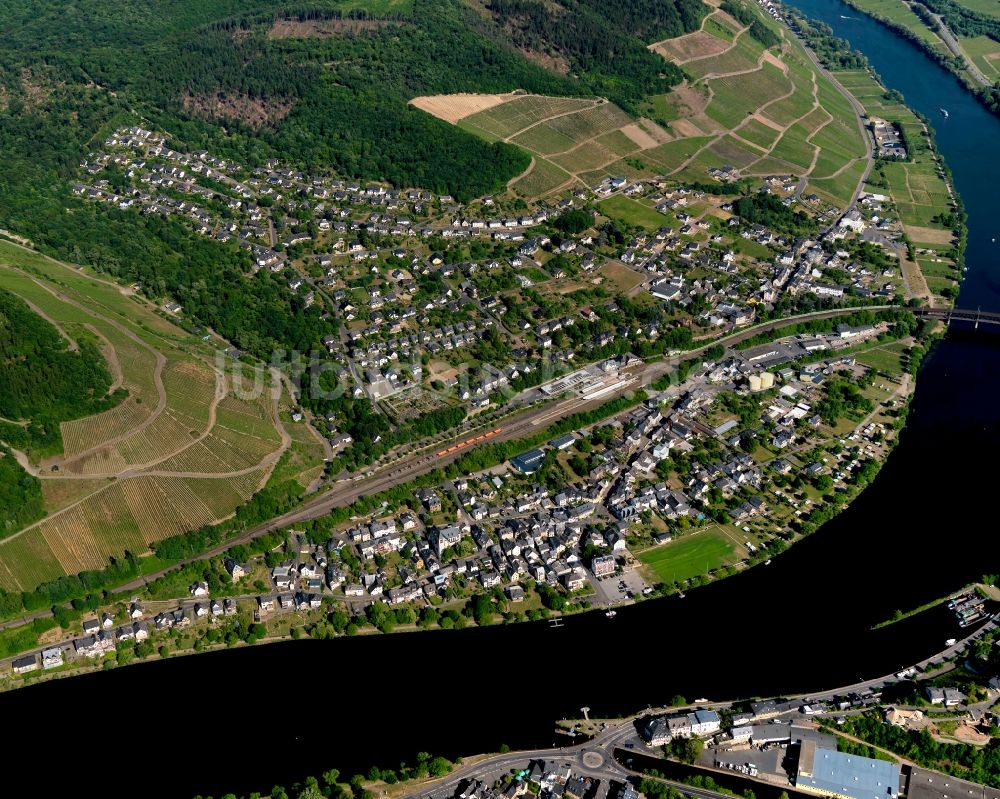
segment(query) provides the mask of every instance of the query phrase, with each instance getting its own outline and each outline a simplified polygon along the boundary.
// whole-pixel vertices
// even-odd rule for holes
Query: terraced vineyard
[[[700,31],[650,45],[650,49],[683,68],[690,80],[666,94],[650,98],[643,118],[634,119],[601,98],[567,98],[521,95],[457,119],[458,125],[491,141],[501,140],[521,146],[535,156],[529,170],[510,184],[513,192],[527,196],[544,196],[582,185],[592,188],[611,175],[632,178],[659,176],[705,182],[712,167],[732,167],[748,178],[777,174],[803,178],[798,190],[815,192],[827,203],[843,206],[850,202],[864,168],[866,145],[853,108],[838,87],[812,64],[798,40],[785,28],[760,14],[761,22],[781,39],[781,43],[767,49],[730,15],[718,9],[708,15]],[[447,95],[415,99],[415,104],[454,122]],[[464,95],[456,95],[455,103],[475,108]]]
[[[884,182],[872,187],[873,191],[887,193],[892,197],[905,231],[915,250],[915,260],[903,259],[904,273],[908,275],[912,290],[935,304],[944,305],[951,301],[941,293],[957,290],[960,274],[954,258],[955,239],[952,229],[941,219],[942,211],[954,208],[954,201],[939,158],[929,147],[925,123],[908,108],[891,97],[870,72],[855,70],[836,72],[837,78],[864,106],[868,113],[893,122],[905,132],[911,158],[905,162],[886,163],[876,170]]]
[[[156,540],[224,519],[262,487],[292,442],[280,419],[271,374],[263,369],[238,381],[217,371],[211,346],[166,322],[150,305],[112,284],[0,241],[0,285],[25,298],[70,336],[85,329],[98,336],[116,384],[125,388],[128,397],[104,413],[62,424],[63,453],[33,464],[31,469],[41,482],[47,517],[0,542],[0,588],[23,591],[64,574],[105,567],[109,559],[130,552],[143,555]],[[312,448],[301,445],[297,463],[301,471],[320,474],[324,449],[314,439]],[[244,395],[243,389],[252,384],[260,390]]]

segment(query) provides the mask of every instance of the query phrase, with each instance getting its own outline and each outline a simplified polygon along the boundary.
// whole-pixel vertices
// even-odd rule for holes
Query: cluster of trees
[[[869,69],[869,63],[864,55],[851,47],[849,41],[835,36],[831,27],[824,23],[804,17],[790,9],[785,11],[793,27],[803,38],[824,66],[829,69]]]
[[[725,410],[736,415],[740,422],[741,427],[746,428],[758,425],[759,419],[760,399],[758,395],[750,395],[742,396],[732,392],[721,392],[717,397]]]
[[[822,320],[812,320],[790,324],[772,331],[763,332],[734,346],[738,349],[745,349],[788,336],[803,334],[811,335],[832,330],[839,324],[854,326],[873,325],[879,322],[891,322],[894,328],[899,328],[900,333],[912,334],[920,328],[920,321],[911,313],[902,309],[892,309],[879,311],[860,310],[844,317]]]
[[[71,351],[67,340],[49,323],[33,312],[23,300],[8,291],[0,289],[0,415],[12,420],[49,416],[62,420],[76,418],[103,410],[108,406],[105,401],[112,381],[102,356],[90,339],[79,337],[77,351]]]
[[[794,211],[783,204],[780,198],[775,195],[761,192],[743,196],[734,203],[734,213],[745,221],[752,224],[761,224],[777,231],[796,235],[812,231],[817,228],[817,222],[802,211]]]
[[[938,770],[970,781],[1000,788],[1000,744],[996,739],[982,747],[969,744],[937,742],[925,727],[919,730],[907,730],[891,725],[885,724],[875,711],[848,719],[846,730],[856,736],[876,746],[892,751],[922,766]]]
[[[44,514],[44,504],[39,480],[25,471],[16,461],[8,449],[0,446],[0,539],[41,518]]]
[[[446,758],[425,752],[418,752],[414,766],[403,762],[397,769],[372,766],[366,774],[354,774],[345,784],[341,782],[341,772],[337,769],[331,769],[323,773],[320,780],[311,776],[287,788],[276,784],[269,792],[270,799],[359,799],[374,799],[374,793],[365,787],[366,783],[381,781],[391,785],[416,779],[438,778],[449,774],[460,759],[454,763]],[[220,799],[236,799],[235,794],[226,794]],[[252,793],[249,799],[259,799],[260,793]],[[199,796],[194,799],[203,799]]]
[[[844,379],[830,379],[826,384],[824,397],[815,406],[815,410],[827,424],[834,425],[839,418],[859,418],[872,410],[874,406],[871,400],[863,394],[856,383]]]
[[[353,470],[371,463],[396,446],[453,429],[465,419],[467,411],[464,405],[440,407],[421,414],[393,428],[385,416],[376,412],[368,398],[355,398],[348,389],[334,397],[326,397],[321,390],[313,393],[308,389],[301,396],[301,403],[320,416],[335,413],[341,430],[350,434],[354,441],[352,446],[340,454],[334,467]]]
[[[972,38],[979,36],[987,36],[1000,43],[1000,17],[978,12],[952,0],[918,0],[913,3],[913,8],[932,29],[936,24],[930,16],[930,12],[940,15],[952,31],[958,36]]]
[[[768,25],[748,6],[738,0],[724,0],[720,8],[728,13],[744,25],[749,27],[748,32],[750,36],[756,40],[766,48],[773,47],[781,42],[780,36]]]
[[[524,49],[565,59],[594,93],[606,96],[627,110],[636,110],[638,104],[645,96],[665,91],[683,79],[683,73],[678,67],[646,49],[646,43],[680,35],[698,28],[707,8],[697,0],[670,0],[666,2],[651,0],[581,0],[571,4],[567,2],[545,3],[538,0],[490,0],[489,8],[499,23],[510,31],[515,44]]]
[[[0,289],[0,439],[11,446],[41,454],[57,452],[61,448],[60,422],[95,414],[114,406],[127,395],[123,388],[109,394],[112,379],[105,362],[91,335],[83,329],[74,329],[76,349],[48,322],[33,312],[25,302],[11,292]],[[4,479],[0,479],[0,491],[4,485],[10,487],[12,501],[18,491],[11,479],[15,479],[23,491],[29,490],[30,484],[11,460],[2,469]],[[16,516],[11,506],[9,516]]]
[[[71,602],[74,608],[96,607],[106,589],[128,582],[140,573],[139,559],[127,551],[122,558],[112,560],[104,570],[89,570],[41,584],[31,592],[9,592],[0,588],[0,618],[10,618],[21,614],[26,611],[35,611]]]

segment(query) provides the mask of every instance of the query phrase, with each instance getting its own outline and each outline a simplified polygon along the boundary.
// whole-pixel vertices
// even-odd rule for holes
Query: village
[[[248,277],[261,269],[282,282],[293,306],[317,316],[329,331],[321,341],[345,386],[405,420],[409,408],[431,409],[439,401],[409,402],[419,388],[434,388],[441,404],[459,403],[474,412],[496,402],[500,391],[535,384],[542,361],[591,363],[628,348],[642,357],[689,346],[688,342],[743,327],[770,316],[832,306],[897,303],[906,293],[899,262],[903,232],[887,196],[868,193],[848,213],[822,204],[816,195],[797,196],[795,178],[774,176],[761,180],[749,209],[769,223],[743,220],[731,196],[748,190],[725,165],[708,171],[705,180],[718,186],[710,192],[660,179],[633,181],[617,178],[529,208],[524,201],[483,198],[463,205],[450,196],[307,175],[272,162],[253,171],[203,152],[180,151],[161,134],[132,127],[114,134],[81,165],[86,182],[76,183],[76,194],[143,214],[176,217],[201,234],[247,252]],[[184,308],[168,299],[160,299],[163,311],[182,320]],[[349,444],[344,430],[327,431],[337,447]]]
[[[50,669],[104,659],[119,650],[190,629],[195,634],[225,624],[242,609],[242,623],[290,633],[293,627],[316,623],[342,608],[352,624],[378,626],[385,613],[375,607],[408,608],[408,620],[457,618],[484,597],[469,621],[487,624],[493,611],[515,618],[544,618],[555,612],[602,608],[613,617],[616,605],[683,590],[767,560],[818,524],[835,500],[861,488],[889,452],[912,386],[901,365],[909,330],[881,321],[825,333],[797,334],[702,361],[683,381],[660,390],[647,386],[647,399],[638,406],[518,454],[504,464],[417,490],[409,501],[342,524],[287,531],[283,546],[247,560],[219,557],[214,577],[189,584],[179,606],[158,594],[121,603],[82,623],[82,636],[48,645],[11,663],[15,675]],[[633,359],[624,356],[563,376],[530,391],[539,394],[596,396],[620,386]],[[706,549],[692,564],[687,548]]]

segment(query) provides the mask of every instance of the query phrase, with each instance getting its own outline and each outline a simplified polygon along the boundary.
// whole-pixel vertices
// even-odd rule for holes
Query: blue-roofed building
[[[818,748],[814,740],[802,740],[795,782],[797,790],[820,795],[838,797],[845,799],[893,799],[898,795],[900,787],[900,770],[899,765],[885,761],[852,755],[829,749]]]
[[[545,458],[545,454],[541,449],[535,448],[512,458],[510,462],[512,467],[523,474],[531,474],[538,470]]]
[[[571,434],[565,434],[550,441],[549,444],[556,449],[561,451],[566,449],[571,446],[577,439]]]
[[[692,733],[699,736],[710,735],[718,732],[721,726],[721,721],[719,716],[715,711],[700,709],[688,715],[691,721]]]

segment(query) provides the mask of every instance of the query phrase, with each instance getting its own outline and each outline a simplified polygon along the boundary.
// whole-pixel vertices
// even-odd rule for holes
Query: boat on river
[[[949,112],[945,109],[940,107],[940,111],[942,115],[945,119],[949,119]]]
[[[617,614],[617,612],[613,609],[609,609],[605,614],[607,618],[614,618]]]

